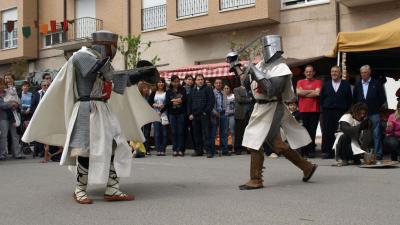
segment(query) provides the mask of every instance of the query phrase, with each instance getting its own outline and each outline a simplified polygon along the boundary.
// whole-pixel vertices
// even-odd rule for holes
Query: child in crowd
[[[287,105],[289,110],[294,118],[301,124],[301,113],[299,112],[297,104],[297,100],[296,99],[292,99],[292,100],[287,102]]]

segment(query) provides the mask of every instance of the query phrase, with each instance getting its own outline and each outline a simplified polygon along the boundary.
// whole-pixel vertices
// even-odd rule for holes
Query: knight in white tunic
[[[281,154],[303,171],[303,181],[306,182],[310,179],[317,167],[301,157],[296,151],[292,150],[307,145],[311,140],[307,132],[293,117],[283,103],[295,97],[293,90],[291,81],[292,73],[282,57],[281,38],[279,35],[267,35],[262,38],[264,60],[260,62],[254,67],[250,62],[244,75],[243,84],[246,88],[251,90],[256,101],[251,117],[244,134],[242,145],[250,150],[251,154],[250,175],[250,181],[238,187],[242,190],[247,190],[261,188],[263,187],[262,171],[264,159],[264,155],[262,146],[265,141],[275,153]],[[231,63],[232,70],[238,74],[242,72],[237,61],[233,54],[228,54],[227,61]],[[281,135],[280,130],[285,134],[289,145],[284,142]]]
[[[72,56],[61,69],[37,108],[25,133],[22,140],[26,142],[36,141],[47,144],[60,146],[65,145],[60,164],[76,167],[76,186],[73,196],[76,201],[81,204],[91,204],[92,200],[88,196],[86,190],[88,184],[108,184],[103,198],[108,201],[125,201],[134,200],[134,196],[122,192],[119,187],[119,177],[126,177],[130,175],[132,154],[126,138],[130,140],[145,141],[140,128],[145,124],[159,120],[158,116],[143,99],[137,89],[136,83],[141,79],[147,79],[151,82],[155,82],[158,75],[157,69],[145,60],[141,62],[148,69],[115,72],[110,63],[116,52],[118,35],[108,31],[99,31],[92,34],[93,44],[91,48],[83,47]],[[48,129],[40,129],[44,126]],[[51,113],[47,110],[51,108]]]

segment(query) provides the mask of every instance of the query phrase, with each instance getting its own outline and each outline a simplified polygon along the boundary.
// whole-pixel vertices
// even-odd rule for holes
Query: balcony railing
[[[164,4],[165,5],[161,5],[142,9],[142,29],[143,31],[156,29],[166,27],[166,5]]]
[[[81,39],[90,38],[92,33],[102,29],[103,23],[103,21],[95,18],[87,17],[83,17],[81,18],[75,19],[73,25],[73,29],[70,30],[73,31],[68,33],[68,40],[77,40]]]
[[[88,17],[83,17],[74,20],[68,27],[68,31],[63,31],[62,27],[58,25],[56,32],[50,32],[45,36],[44,43],[44,47],[51,47],[52,45],[65,43],[68,42],[81,40],[91,38],[91,34],[103,28],[103,21],[99,19]]]
[[[205,14],[209,13],[208,12],[208,0],[177,0],[177,16],[178,20],[179,18],[195,16]]]
[[[253,6],[255,5],[255,1],[257,0],[220,0],[220,10],[226,10],[239,8]]]

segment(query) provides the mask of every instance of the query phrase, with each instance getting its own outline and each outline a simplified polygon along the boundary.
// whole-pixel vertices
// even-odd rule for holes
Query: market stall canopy
[[[372,51],[395,48],[400,48],[400,18],[397,19],[392,21],[378,26],[358,31],[352,32],[341,32],[338,34],[334,49],[328,54],[325,56],[335,58],[338,52],[361,52]]]
[[[158,72],[160,72],[160,76],[166,79],[171,79],[169,78],[173,75],[177,75],[180,79],[184,79],[186,75],[190,75],[194,77],[197,74],[203,74],[205,78],[219,77],[223,77],[234,76],[232,75],[234,74],[229,72],[229,64],[227,63],[214,63],[216,64],[211,64],[195,65],[179,68],[171,70],[162,70]]]
[[[226,77],[230,77],[235,75],[229,72],[229,68],[230,68],[228,63],[222,62],[224,63],[207,64],[199,65],[195,65],[179,68],[171,70],[160,70],[160,76],[168,80],[173,75],[177,75],[180,79],[184,79],[186,75],[190,75],[194,77],[197,74],[204,74],[205,78]],[[335,59],[329,58],[323,56],[314,57],[305,59],[289,58],[285,60],[288,65],[292,70],[294,76],[298,76],[302,74],[302,71],[298,71],[299,68],[304,69],[302,68],[309,64],[312,64],[316,70],[320,72],[325,71],[329,71],[331,66],[335,64]],[[242,65],[246,65],[249,61],[241,61]],[[255,64],[259,62],[259,60],[252,62]]]

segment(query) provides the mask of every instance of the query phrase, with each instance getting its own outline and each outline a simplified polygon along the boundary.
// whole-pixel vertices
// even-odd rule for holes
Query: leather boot
[[[250,179],[246,184],[238,186],[240,190],[249,190],[263,188],[263,181],[262,177],[264,158],[264,154],[262,150],[257,151],[255,150],[250,150],[251,154],[250,173]]]
[[[283,142],[280,135],[278,135],[273,141],[273,149],[276,153],[281,154],[295,165],[302,170],[304,175],[302,181],[306,182],[311,178],[315,171],[317,167],[317,165],[309,162],[302,157],[301,156],[298,152],[291,149],[290,148],[287,144]]]
[[[82,165],[81,165],[78,160],[77,165],[77,175],[76,173],[77,178],[77,182],[73,196],[76,202],[80,204],[92,204],[92,200],[88,197],[86,190],[87,190],[88,174],[88,168],[86,168]]]
[[[303,158],[301,157],[299,153],[289,148],[288,149],[281,152],[281,154],[295,165],[302,170],[304,175],[302,181],[305,182],[306,182],[311,178],[315,171],[317,167],[317,165],[309,162]]]
[[[104,195],[104,199],[107,201],[131,201],[135,199],[134,195],[129,195],[120,191],[119,183],[119,179],[117,176],[113,163],[111,163],[110,168],[109,174],[109,178],[107,183],[107,187]]]

